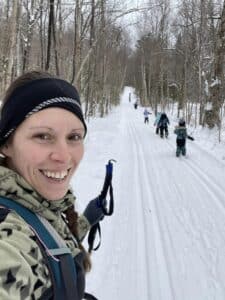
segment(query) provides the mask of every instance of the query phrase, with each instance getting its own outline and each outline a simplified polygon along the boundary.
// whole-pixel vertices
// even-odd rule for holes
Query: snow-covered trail
[[[143,108],[134,111],[126,92],[120,106],[112,115],[106,119],[98,139],[98,146],[93,136],[89,138],[87,153],[80,171],[80,175],[76,177],[76,185],[81,184],[82,180],[88,180],[84,170],[95,168],[97,156],[106,159],[116,158],[114,179],[115,203],[115,212],[113,217],[103,220],[102,225],[102,246],[93,256],[93,269],[88,278],[87,290],[92,292],[101,300],[215,300],[225,300],[225,187],[224,180],[225,166],[205,151],[195,142],[187,142],[187,157],[175,158],[175,136],[173,132],[173,123],[170,127],[170,134],[168,139],[162,139],[155,134],[154,121],[154,116],[150,114],[150,122],[146,125],[143,121]],[[101,183],[103,175],[101,173],[95,180],[95,184],[91,184],[92,179],[88,179],[89,192],[94,191]],[[97,152],[94,162],[91,158],[95,147]],[[89,198],[87,190],[85,196]]]

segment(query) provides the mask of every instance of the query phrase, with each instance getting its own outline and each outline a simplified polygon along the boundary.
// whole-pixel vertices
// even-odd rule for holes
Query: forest
[[[137,96],[141,105],[151,107],[155,113],[159,110],[177,110],[177,116],[184,116],[187,122],[192,122],[196,126],[207,126],[211,128],[218,127],[218,140],[223,127],[225,83],[224,73],[225,47],[225,2],[217,0],[184,0],[180,1],[164,0],[132,1],[104,0],[0,0],[0,48],[0,92],[2,96],[7,87],[13,79],[27,71],[41,69],[64,78],[76,86],[80,92],[86,119],[96,115],[102,117],[110,112],[112,107],[119,104],[120,95],[125,85],[134,87]]]

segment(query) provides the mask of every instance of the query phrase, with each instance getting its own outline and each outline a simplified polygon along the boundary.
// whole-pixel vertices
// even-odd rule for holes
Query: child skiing
[[[159,132],[159,122],[161,115],[161,114],[159,111],[156,116],[155,123],[154,121],[154,126],[156,126],[156,134],[160,133]]]
[[[165,134],[166,139],[168,136],[168,126],[170,123],[168,118],[166,114],[167,113],[162,113],[159,120],[158,125],[160,132],[160,137],[163,138]]]
[[[182,117],[179,121],[178,126],[176,126],[174,132],[177,136],[176,141],[177,148],[176,149],[176,156],[179,157],[181,153],[184,157],[186,154],[186,138],[187,138],[193,141],[195,139],[187,134],[187,130],[186,126],[185,121]]]
[[[134,106],[135,109],[137,109],[138,105],[138,103],[139,102],[135,101]]]
[[[149,123],[149,119],[148,115],[151,114],[147,109],[146,107],[143,113],[144,115],[144,123]]]

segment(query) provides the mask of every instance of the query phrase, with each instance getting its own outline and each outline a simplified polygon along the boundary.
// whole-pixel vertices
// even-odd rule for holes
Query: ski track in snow
[[[120,108],[116,110],[114,124],[113,119],[109,119],[116,133],[107,146],[99,140],[98,150],[104,148],[106,158],[115,158],[117,161],[114,174],[115,212],[112,218],[106,218],[102,223],[102,246],[93,256],[93,269],[87,280],[87,291],[92,292],[101,300],[221,300],[225,300],[225,201],[224,196],[225,192],[224,177],[225,166],[194,142],[187,142],[187,157],[175,157],[175,137],[172,124],[169,128],[170,135],[168,139],[162,139],[155,134],[154,115],[150,115],[150,121],[147,125],[143,123],[143,108],[134,111],[132,104],[127,102],[128,98],[125,94]],[[92,163],[88,158],[84,162],[84,169]],[[89,148],[90,154],[92,150],[92,143]]]
[[[143,241],[144,239],[146,244],[145,251],[146,263],[144,263],[150,268],[146,270],[146,278],[147,282],[143,289],[143,290],[148,291],[146,299],[153,299],[159,295],[158,293],[160,292],[160,298],[174,299],[173,295],[173,291],[170,279],[169,269],[167,264],[162,233],[161,234],[160,217],[156,203],[154,203],[155,195],[152,194],[151,188],[151,176],[147,167],[148,165],[146,162],[145,157],[139,136],[135,129],[134,124],[130,122],[129,126],[131,130],[131,140],[134,139],[133,143],[135,146],[134,153],[136,153],[137,159],[138,157],[136,167],[134,167],[134,172],[138,171],[138,176],[139,180],[136,181],[139,188],[138,193],[136,198],[143,202],[141,208],[143,213],[142,213],[143,223],[145,231],[143,231],[144,235]],[[158,292],[153,292],[155,284],[151,284],[151,276],[150,270],[161,269],[161,279],[158,275],[157,279],[159,288]],[[158,213],[152,217],[152,224],[149,221],[151,217],[148,213],[144,214],[147,211],[146,206],[150,212],[149,204],[152,209]],[[154,252],[151,256],[151,249],[149,252],[149,245],[154,246]],[[151,225],[153,230],[153,235],[151,234],[149,229]],[[145,203],[147,199],[152,201],[150,203]],[[145,197],[147,193],[148,197]],[[154,237],[154,240],[151,238]],[[150,286],[147,284],[150,283]],[[153,272],[152,275],[153,278]]]
[[[189,168],[190,175],[191,177],[191,175],[195,177],[197,182],[201,185],[203,189],[207,190],[210,197],[214,200],[216,204],[223,214],[225,214],[225,208],[224,191],[224,184],[215,181],[215,177],[213,177],[213,174],[209,173],[208,170],[202,169],[205,167],[200,165],[199,164],[199,163],[195,161],[195,162],[190,159],[186,160],[181,161],[185,163],[185,167]],[[220,171],[225,172],[225,167],[224,169],[222,165],[222,170]],[[218,179],[222,179],[223,177],[222,176]],[[199,150],[203,153],[203,151]],[[211,159],[213,160],[212,156]]]

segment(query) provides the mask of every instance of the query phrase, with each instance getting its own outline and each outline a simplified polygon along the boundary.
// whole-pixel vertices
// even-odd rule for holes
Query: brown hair
[[[77,221],[78,219],[78,215],[76,211],[74,211],[74,207],[72,206],[71,206],[65,211],[64,211],[66,218],[67,224],[71,232],[74,236],[78,242],[78,245],[80,249],[85,255],[84,264],[84,268],[86,272],[91,270],[91,264],[90,255],[85,249],[81,243],[78,237],[78,229],[77,231],[78,225]]]
[[[49,73],[42,71],[31,71],[22,75],[12,82],[6,91],[5,96],[2,101],[3,105],[1,106],[5,106],[4,105],[15,90],[20,87],[31,81],[38,79],[51,78],[59,78],[56,76],[52,75]],[[78,226],[77,222],[78,218],[78,215],[76,211],[74,211],[74,206],[71,206],[64,212],[66,217],[66,222],[68,227],[78,242],[78,245],[81,250],[84,254],[84,267],[85,271],[90,271],[91,267],[90,255],[87,252],[84,248],[79,240],[78,235]],[[0,157],[0,165],[6,166],[6,161],[4,157]]]

